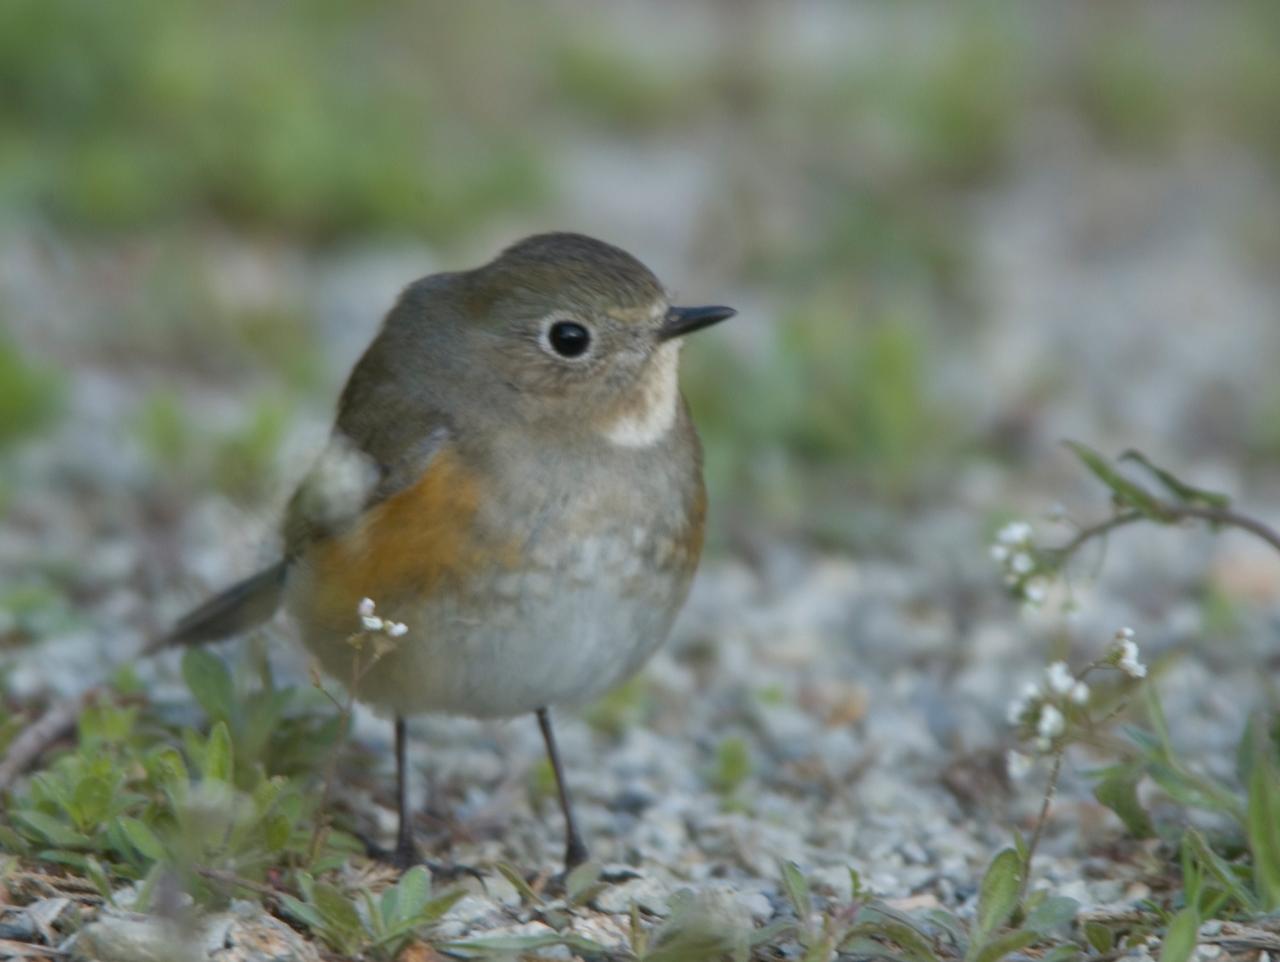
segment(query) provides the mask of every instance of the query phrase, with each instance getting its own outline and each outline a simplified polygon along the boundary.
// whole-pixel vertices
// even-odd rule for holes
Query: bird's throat
[[[681,342],[673,341],[660,347],[651,359],[643,377],[635,390],[603,428],[603,436],[615,446],[631,448],[645,448],[657,443],[670,431],[676,420],[679,400],[678,381],[678,365]]]

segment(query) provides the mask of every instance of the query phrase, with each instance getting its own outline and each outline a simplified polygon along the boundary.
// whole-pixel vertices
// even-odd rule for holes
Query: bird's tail
[[[282,561],[234,585],[185,615],[161,641],[159,646],[196,644],[218,640],[247,630],[269,619],[280,606],[285,580],[286,562]]]

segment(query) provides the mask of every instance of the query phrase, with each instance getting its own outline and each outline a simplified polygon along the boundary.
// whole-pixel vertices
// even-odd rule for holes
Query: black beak
[[[665,341],[697,331],[733,317],[737,312],[734,308],[723,306],[706,306],[704,307],[673,307],[669,309],[658,333],[658,341]]]

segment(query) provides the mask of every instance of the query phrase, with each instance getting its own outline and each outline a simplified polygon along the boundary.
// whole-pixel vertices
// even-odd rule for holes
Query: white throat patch
[[[660,347],[651,360],[649,369],[639,389],[640,395],[636,408],[625,413],[607,426],[603,433],[606,439],[618,446],[632,448],[649,447],[663,438],[675,424],[678,407],[678,364],[681,341],[674,340]]]

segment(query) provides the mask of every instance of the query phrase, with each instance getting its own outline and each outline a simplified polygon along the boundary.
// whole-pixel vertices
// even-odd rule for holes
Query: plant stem
[[[1201,520],[1211,524],[1232,527],[1251,533],[1280,552],[1280,533],[1258,520],[1230,509],[1198,505],[1160,501],[1156,503],[1155,519],[1168,523],[1175,523],[1189,520]],[[1073,539],[1061,547],[1051,550],[1066,561],[1088,542],[1105,535],[1118,528],[1147,519],[1153,519],[1151,515],[1135,510],[1128,510],[1116,514],[1106,520],[1080,530]]]
[[[1017,900],[1019,904],[1024,900],[1030,883],[1032,862],[1046,826],[1052,802],[1055,796],[1065,753],[1065,747],[1060,747],[1054,755],[1053,763],[1035,826],[1028,846],[1026,862]]]

